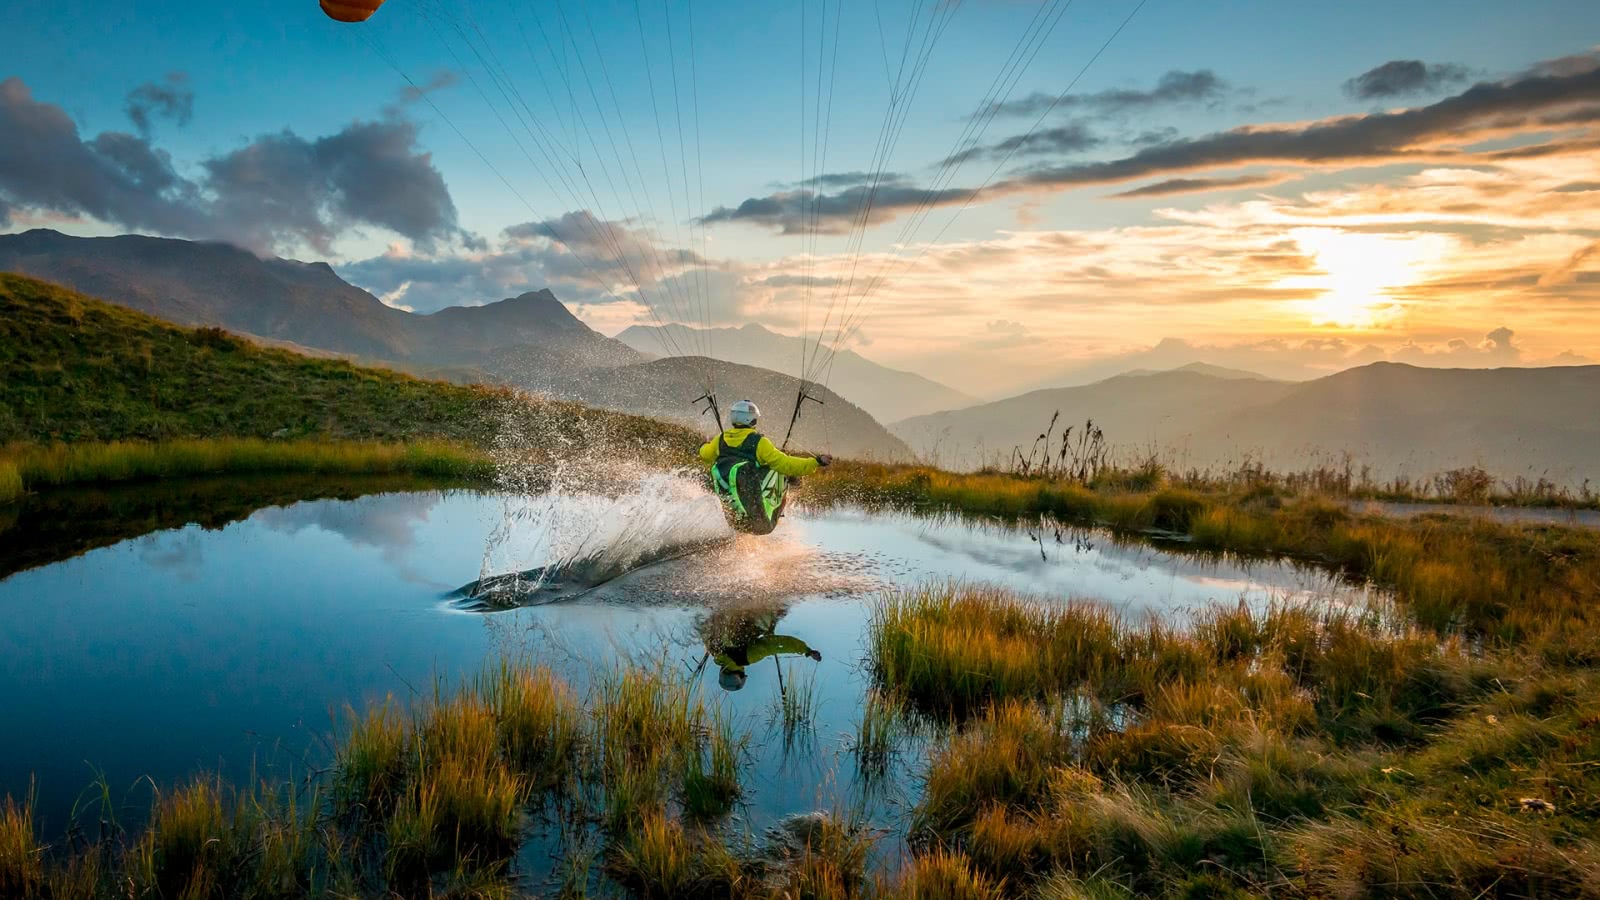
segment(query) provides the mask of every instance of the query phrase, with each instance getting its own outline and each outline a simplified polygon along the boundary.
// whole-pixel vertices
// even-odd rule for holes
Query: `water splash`
[[[540,494],[501,494],[502,516],[486,543],[478,581],[463,587],[456,595],[474,605],[507,606],[567,598],[641,567],[733,539],[719,501],[688,474],[653,472],[609,492],[555,488]]]
[[[584,418],[577,412],[525,397],[501,412],[494,444],[497,485],[502,507],[500,520],[486,543],[478,579],[455,593],[467,606],[500,607],[568,598],[639,567],[731,540],[733,535],[719,500],[711,493],[702,473],[691,469],[668,471],[642,464],[638,458],[651,456],[652,447],[633,448],[630,436],[612,433],[614,418]]]

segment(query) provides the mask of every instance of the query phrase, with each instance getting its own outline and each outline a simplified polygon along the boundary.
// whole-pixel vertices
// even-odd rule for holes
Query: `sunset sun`
[[[1346,329],[1375,327],[1400,315],[1401,305],[1394,295],[1422,280],[1426,265],[1444,253],[1437,236],[1388,236],[1323,229],[1301,229],[1293,235],[1302,250],[1315,261],[1317,273],[1289,279],[1293,286],[1319,291],[1318,296],[1303,303],[1304,311],[1313,326]]]

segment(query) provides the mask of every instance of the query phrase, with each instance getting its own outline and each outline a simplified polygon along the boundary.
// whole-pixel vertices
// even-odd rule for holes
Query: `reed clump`
[[[45,883],[44,850],[35,832],[31,806],[28,802],[18,803],[8,796],[0,813],[0,896],[27,898],[40,896]]]
[[[675,900],[713,896],[736,897],[757,895],[753,869],[729,851],[718,835],[698,829],[686,829],[682,822],[668,817],[659,810],[650,810],[617,845],[606,866],[607,873],[635,896],[649,900]]]
[[[975,870],[970,860],[962,853],[941,848],[912,857],[897,881],[884,892],[885,900],[1000,900],[1007,896],[1004,881]]]
[[[334,794],[337,811],[343,815],[382,815],[393,808],[407,771],[409,734],[404,717],[389,698],[382,703],[369,706],[362,714],[348,708],[346,714],[349,724],[343,741],[338,744],[335,757],[336,780]]]

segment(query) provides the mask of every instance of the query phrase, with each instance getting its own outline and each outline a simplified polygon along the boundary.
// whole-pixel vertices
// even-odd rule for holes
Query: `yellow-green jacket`
[[[713,659],[723,671],[741,671],[747,667],[752,666],[770,656],[779,655],[808,655],[811,651],[809,645],[800,638],[777,634],[765,634],[743,647],[726,648],[713,652]]]
[[[815,473],[820,466],[815,458],[791,456],[783,452],[763,435],[756,448],[756,460],[758,464],[787,477],[800,477]],[[746,439],[756,432],[753,428],[732,428],[725,431],[720,438],[733,448],[741,447]],[[700,457],[707,465],[715,464],[719,455],[718,440],[714,439],[701,446],[699,453]]]

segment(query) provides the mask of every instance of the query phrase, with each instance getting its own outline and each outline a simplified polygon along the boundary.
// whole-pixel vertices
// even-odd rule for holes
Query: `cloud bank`
[[[148,132],[153,118],[167,118],[182,124],[192,115],[192,97],[183,78],[169,77],[165,84],[146,84],[130,92],[127,111],[140,134],[110,131],[85,139],[70,116],[58,106],[36,100],[25,83],[12,76],[0,85],[0,191],[0,227],[19,211],[92,219],[128,229],[182,237],[226,240],[262,253],[295,251],[302,246],[329,255],[334,241],[348,230],[373,227],[391,231],[426,248],[472,238],[459,228],[456,207],[430,155],[419,149],[417,125],[395,113],[373,122],[357,121],[334,134],[308,139],[290,130],[259,136],[238,149],[199,161],[199,177],[187,178],[176,169],[169,154],[152,143]]]

